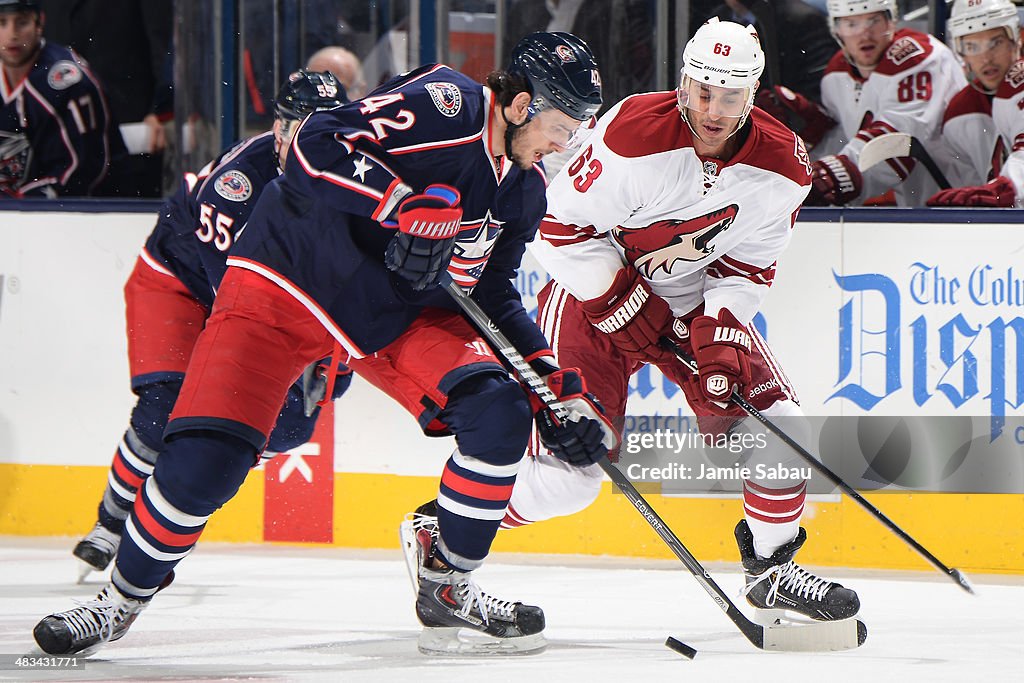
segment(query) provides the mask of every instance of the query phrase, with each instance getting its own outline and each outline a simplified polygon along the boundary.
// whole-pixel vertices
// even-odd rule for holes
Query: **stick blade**
[[[972,595],[976,595],[973,585],[966,575],[959,570],[954,568],[949,569],[949,574],[958,584],[963,590]]]
[[[866,625],[862,621],[855,619],[846,619],[839,621],[815,623],[803,626],[765,626],[763,650],[790,652],[816,652],[837,651],[855,649],[865,642],[867,635]]]
[[[913,140],[912,136],[905,133],[887,133],[874,138],[866,143],[861,151],[858,164],[859,168],[862,172],[890,158],[909,156]]]

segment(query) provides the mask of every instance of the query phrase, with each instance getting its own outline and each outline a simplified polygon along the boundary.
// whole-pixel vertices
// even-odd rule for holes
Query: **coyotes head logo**
[[[649,279],[661,268],[667,275],[677,260],[693,262],[701,260],[714,252],[715,247],[711,242],[717,235],[730,227],[737,216],[739,206],[732,204],[699,217],[687,220],[661,220],[639,229],[627,229],[617,228],[612,231],[613,238],[624,249],[626,257],[640,273]]]

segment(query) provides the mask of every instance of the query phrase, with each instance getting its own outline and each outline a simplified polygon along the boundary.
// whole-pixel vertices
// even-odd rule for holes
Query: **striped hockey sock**
[[[437,543],[437,550],[446,563],[463,571],[470,571],[480,566],[503,519],[519,467],[519,462],[509,465],[493,465],[476,458],[464,455],[456,450],[446,463],[437,499],[439,524],[441,535]]]
[[[115,568],[112,574],[112,581],[121,593],[132,598],[146,600],[154,595],[164,580],[182,558],[189,553],[201,535],[209,516],[195,516],[178,509],[165,499],[155,478],[151,477],[144,484],[127,521]]]
[[[806,481],[787,488],[769,488],[746,479],[743,493],[745,517],[753,535],[755,552],[760,557],[770,557],[780,547],[796,537],[805,502],[806,490]]]
[[[115,452],[108,475],[108,480],[98,512],[99,522],[106,528],[116,533],[120,533],[135,501],[138,488],[152,473],[159,452],[146,446],[139,438],[133,428],[129,426]]]

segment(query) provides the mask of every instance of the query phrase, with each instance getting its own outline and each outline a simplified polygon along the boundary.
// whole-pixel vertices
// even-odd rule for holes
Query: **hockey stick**
[[[889,159],[908,156],[922,163],[940,189],[948,189],[952,186],[932,157],[918,139],[904,133],[895,132],[883,134],[867,142],[862,149],[859,159],[859,169],[863,172],[880,163]]]
[[[626,477],[605,456],[597,463],[685,566],[705,590],[752,644],[759,649],[794,652],[799,651],[824,651],[852,649],[862,644],[866,638],[866,627],[863,622],[854,619],[801,626],[764,626],[754,623],[741,612]],[[568,411],[539,375],[471,297],[457,284],[449,279],[445,284],[446,291],[504,359],[515,369],[516,373],[560,420],[568,418]]]
[[[747,401],[738,391],[734,390],[729,399],[759,422],[795,451],[803,459],[838,488],[843,491],[940,571],[948,576],[968,593],[974,594],[973,587],[965,575],[957,569],[948,567],[913,538],[904,531],[817,458],[804,448]],[[661,341],[663,347],[674,353],[679,361],[695,374],[698,372],[697,363],[670,339],[663,337]]]

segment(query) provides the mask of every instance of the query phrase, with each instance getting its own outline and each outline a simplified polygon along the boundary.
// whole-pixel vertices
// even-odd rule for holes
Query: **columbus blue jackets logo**
[[[738,213],[738,205],[732,204],[699,217],[687,220],[661,220],[639,229],[627,229],[617,228],[612,231],[613,238],[624,249],[626,258],[646,277],[651,278],[659,269],[668,274],[678,260],[692,262],[699,261],[714,253],[713,239],[732,225]]]
[[[427,83],[425,87],[432,99],[434,104],[441,114],[447,117],[453,117],[457,115],[461,109],[462,103],[462,98],[461,91],[453,84],[445,82],[439,82],[437,83]]]
[[[252,184],[245,174],[236,170],[228,170],[215,180],[214,187],[215,191],[221,196],[231,201],[242,202],[248,199],[252,196]]]
[[[502,228],[502,222],[494,220],[488,212],[483,219],[476,221],[464,222],[456,243],[454,252],[448,267],[448,272],[456,283],[467,288],[475,286],[480,278]]]
[[[55,90],[64,90],[76,84],[82,80],[83,74],[80,67],[72,61],[65,60],[61,60],[56,62],[50,67],[47,78],[48,85]]]
[[[560,44],[555,47],[555,54],[560,58],[563,63],[567,63],[576,61],[576,57],[571,48],[564,44]]]
[[[24,134],[0,131],[0,184],[18,186],[23,180],[28,164],[31,151],[29,141]]]

